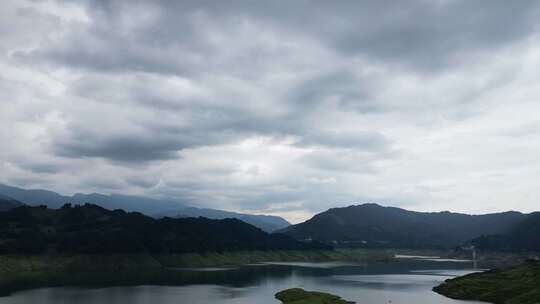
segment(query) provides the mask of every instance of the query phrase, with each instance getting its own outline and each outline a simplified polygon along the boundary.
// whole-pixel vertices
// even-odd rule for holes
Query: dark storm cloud
[[[258,15],[291,27],[296,30],[307,33],[327,43],[328,46],[349,55],[365,55],[377,60],[400,63],[414,69],[428,69],[445,67],[456,62],[459,57],[466,57],[467,51],[484,50],[490,51],[531,35],[534,31],[538,31],[536,24],[539,17],[539,3],[533,0],[512,2],[502,0],[492,1],[342,1],[338,2],[316,1],[296,2],[286,9],[289,13],[282,14],[278,12],[267,15],[262,11],[256,11]]]
[[[333,43],[342,51],[353,54],[365,54],[379,60],[390,60],[407,65],[412,68],[428,69],[445,67],[460,61],[468,61],[467,52],[487,50],[491,52],[495,49],[531,35],[539,16],[538,1],[526,1],[510,2],[501,0],[497,1],[418,1],[414,3],[403,1],[388,3],[383,7],[378,7],[371,16],[362,15],[367,22],[356,23],[336,35]],[[362,2],[357,2],[358,8],[349,10],[352,14],[362,11],[369,14],[370,10],[364,10]],[[349,20],[354,19],[351,14]]]
[[[22,162],[16,164],[20,167],[20,168],[31,171],[35,173],[54,174],[62,171],[66,169],[66,168],[65,164],[56,163],[36,162],[23,160]]]
[[[391,141],[378,132],[357,131],[348,133],[321,130],[307,124],[286,122],[276,125],[270,120],[251,118],[241,118],[234,121],[231,116],[230,120],[198,121],[186,128],[170,125],[155,123],[139,126],[141,130],[127,130],[117,134],[99,134],[87,129],[73,128],[65,135],[54,140],[54,153],[59,156],[72,158],[89,157],[97,157],[106,159],[126,165],[149,161],[173,159],[180,157],[179,151],[200,147],[220,145],[239,141],[247,137],[260,135],[281,138],[289,136],[295,136],[294,146],[303,147],[319,147],[356,149],[360,151],[383,152],[390,147]],[[211,115],[220,116],[215,113]]]
[[[204,1],[162,1],[156,2],[82,1],[88,5],[88,12],[95,20],[91,28],[82,32],[76,32],[67,44],[19,54],[24,58],[106,71],[139,71],[188,75],[200,73],[202,69],[227,67],[230,73],[238,69],[233,63],[218,60],[221,53],[236,42],[232,36],[229,45],[212,44],[204,35],[204,25],[234,27],[247,20],[255,26],[270,28],[277,32],[292,33],[306,35],[347,56],[365,56],[383,62],[394,62],[412,69],[427,70],[444,68],[469,59],[466,55],[476,51],[490,51],[529,36],[538,29],[535,22],[540,16],[538,1],[529,0],[508,2],[503,0],[489,1],[372,1],[291,1],[287,2],[257,1],[208,2]],[[155,6],[158,10],[159,17],[146,26],[135,30],[125,29],[121,20],[128,18],[137,6]],[[266,52],[262,47],[257,53],[243,55],[235,64],[249,64],[251,60]],[[207,23],[194,22],[198,16]]]
[[[206,132],[203,130],[175,130],[175,132],[149,132],[145,130],[139,132],[135,131],[125,131],[120,134],[98,134],[94,133],[89,130],[73,128],[66,137],[58,138],[54,143],[54,152],[59,156],[74,158],[87,157],[97,157],[107,159],[115,162],[127,164],[135,164],[143,162],[159,160],[166,160],[180,157],[178,152],[185,149],[211,145],[216,145],[225,143],[238,136],[226,130],[211,132]]]
[[[189,89],[169,91],[171,86],[163,86],[164,79],[146,76],[130,77],[126,81],[95,76],[80,78],[70,89],[74,95],[105,104],[116,105],[134,110],[135,106],[157,113],[149,119],[142,119],[136,116],[129,120],[130,128],[122,128],[126,123],[114,122],[112,129],[105,134],[93,131],[95,124],[83,126],[77,121],[71,122],[67,132],[56,140],[54,150],[57,155],[71,157],[100,157],[125,164],[177,158],[181,150],[207,146],[212,146],[236,142],[249,137],[264,136],[278,138],[294,137],[296,147],[312,147],[349,148],[374,151],[385,149],[392,143],[380,133],[360,130],[352,132],[341,132],[323,129],[307,117],[329,98],[338,97],[338,105],[357,111],[374,111],[376,106],[369,101],[363,102],[367,98],[368,80],[359,80],[351,73],[337,72],[307,80],[287,94],[282,113],[268,116],[263,107],[260,112],[248,109],[247,105],[253,101],[241,95],[227,94],[194,97],[185,95]]]
[[[88,137],[78,135],[64,142],[56,142],[54,148],[57,155],[61,156],[74,158],[89,157],[100,157],[120,162],[138,162],[152,160],[160,160],[171,159],[177,157],[176,151],[184,146],[176,140],[169,139],[143,138],[133,135],[131,136],[108,137],[104,138]]]
[[[383,110],[382,105],[377,104],[375,100],[378,84],[376,80],[370,77],[358,77],[346,70],[342,70],[317,76],[307,80],[292,90],[290,98],[293,104],[297,106],[299,111],[303,111],[332,98],[338,105],[348,109],[361,112],[370,112],[379,110]]]

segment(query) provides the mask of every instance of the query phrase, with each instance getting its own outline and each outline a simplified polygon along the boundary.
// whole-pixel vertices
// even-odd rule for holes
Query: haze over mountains
[[[340,208],[334,208],[316,215],[306,222],[284,228],[283,232],[295,238],[307,240],[312,239],[339,246],[368,247],[419,247],[452,247],[464,244],[483,235],[498,235],[507,233],[520,225],[525,227],[529,226],[525,221],[529,219],[530,215],[512,211],[500,213],[480,215],[469,215],[457,213],[445,212],[430,213],[410,211],[393,207],[385,207],[375,204],[365,204]]]
[[[79,204],[90,203],[96,204],[108,209],[122,209],[126,211],[135,211],[140,212],[146,215],[157,217],[167,216],[172,217],[203,217],[214,219],[236,218],[246,222],[269,232],[284,228],[290,225],[285,219],[275,216],[244,214],[213,209],[191,207],[171,200],[163,200],[137,196],[132,196],[115,194],[107,195],[95,193],[89,194],[76,194],[72,196],[66,196],[50,191],[38,189],[29,190],[0,184],[0,194],[31,206],[45,205],[51,208],[59,208],[67,203]]]
[[[191,217],[204,217],[212,219],[218,219],[235,218],[258,227],[267,232],[273,232],[284,228],[290,225],[290,223],[284,219],[278,216],[245,214],[233,212],[206,208],[186,207],[180,210],[165,212],[154,214],[154,217],[162,217],[164,216],[180,218]]]
[[[0,194],[0,211],[4,211],[17,207],[22,206],[23,204],[11,198],[4,195]]]

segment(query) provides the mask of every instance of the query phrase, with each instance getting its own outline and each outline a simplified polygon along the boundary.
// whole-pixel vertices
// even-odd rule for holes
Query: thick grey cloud
[[[373,75],[361,77],[358,77],[349,71],[347,70],[320,75],[313,79],[309,79],[302,83],[296,88],[292,90],[290,98],[293,102],[299,106],[299,110],[303,110],[311,105],[320,103],[333,98],[340,106],[350,110],[366,112],[381,110],[382,105],[376,103],[376,88],[379,84]]]
[[[44,162],[28,162],[28,160],[23,160],[22,162],[17,165],[24,170],[28,170],[36,173],[45,174],[54,174],[60,172],[65,169],[65,165],[61,164],[50,163]]]
[[[375,201],[418,209],[481,212],[511,209],[533,210],[539,193],[533,182],[539,177],[535,157],[540,151],[536,101],[540,96],[536,67],[540,62],[540,4],[536,1],[462,1],[458,0],[378,1],[150,1],[4,1],[0,17],[0,125],[0,158],[1,182],[30,187],[43,187],[62,192],[112,192],[163,197],[200,206],[284,215],[296,222],[328,207],[362,201]],[[523,181],[513,186],[508,180]]]
[[[54,149],[59,156],[72,157],[102,157],[121,162],[153,160],[159,160],[175,158],[176,151],[185,146],[184,144],[176,139],[160,138],[144,138],[135,135],[128,136],[104,138],[99,135],[96,136],[83,133],[81,134],[72,135],[69,142],[56,142]]]
[[[157,1],[155,6],[146,2],[86,1],[87,11],[95,21],[91,27],[81,32],[76,31],[68,42],[56,47],[34,51],[20,56],[93,69],[116,71],[140,71],[179,74],[198,74],[202,68],[227,68],[230,73],[238,72],[237,64],[247,63],[252,57],[268,55],[271,51],[262,47],[256,47],[248,53],[232,54],[231,61],[222,62],[223,49],[232,46],[217,43],[205,35],[205,26],[251,27],[258,26],[281,32],[290,32],[323,42],[327,47],[342,52],[344,56],[366,56],[374,60],[405,65],[409,68],[437,69],[474,59],[477,51],[489,56],[492,51],[531,35],[531,31],[538,31],[536,21],[540,16],[538,1],[531,0],[509,3],[503,0],[491,1],[374,1],[341,1],[337,3],[322,1],[298,1],[283,3],[236,1],[219,3],[203,1]],[[157,14],[160,20],[149,20],[147,26],[139,27],[128,19],[142,16],[151,19],[152,14]],[[248,33],[256,36],[257,32]]]

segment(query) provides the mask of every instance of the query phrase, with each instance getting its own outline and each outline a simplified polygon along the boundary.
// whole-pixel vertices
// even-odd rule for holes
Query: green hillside
[[[68,204],[59,209],[50,209],[46,207],[20,207],[0,213],[0,254],[42,254],[46,253],[85,254],[135,253],[170,254],[176,253],[231,252],[243,250],[280,250],[329,249],[329,247],[318,243],[304,243],[282,234],[269,234],[251,225],[236,219],[215,220],[204,218],[169,218],[155,219],[139,213],[120,210],[111,211],[95,205],[72,206]]]
[[[465,300],[472,300],[483,301],[498,304],[536,304],[540,303],[540,263],[537,261],[530,261],[514,267],[470,274],[465,276],[447,280],[442,284],[434,288],[434,291],[451,298]]]

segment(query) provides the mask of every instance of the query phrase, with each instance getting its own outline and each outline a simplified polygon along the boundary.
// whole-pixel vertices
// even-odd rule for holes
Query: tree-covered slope
[[[173,211],[165,212],[155,215],[155,217],[161,217],[165,216],[181,218],[184,217],[204,217],[214,219],[218,219],[235,218],[255,226],[267,232],[273,232],[287,227],[291,224],[284,219],[277,216],[244,214],[240,213],[206,208],[187,207]]]
[[[478,237],[471,241],[471,244],[475,245],[477,248],[491,250],[507,250],[514,251],[519,250],[540,251],[540,212],[536,212],[529,215],[522,221],[507,231],[499,234],[485,235]]]
[[[138,196],[114,194],[107,195],[98,193],[86,194],[79,193],[72,196],[62,195],[52,191],[37,189],[31,189],[31,190],[0,184],[0,193],[26,204],[32,206],[46,205],[50,208],[59,208],[67,203],[81,204],[90,203],[97,204],[108,209],[122,209],[128,211],[133,211],[160,218],[165,216],[172,217],[204,217],[214,219],[236,218],[251,224],[268,232],[272,232],[286,227],[290,225],[287,221],[280,217],[276,216],[257,215],[245,214],[205,208],[199,208],[185,205],[176,201],[160,199],[154,199],[142,196]]]
[[[507,231],[526,218],[526,215],[516,212],[510,212],[481,215],[470,215],[446,212],[431,213],[410,211],[398,208],[381,206],[374,204],[365,204],[341,208],[334,208],[322,213],[318,214],[306,222],[286,228],[283,232],[297,239],[311,239],[343,246],[381,247],[451,247],[459,245],[481,235],[498,233],[503,231]]]
[[[434,288],[434,291],[454,299],[483,301],[498,304],[535,304],[540,303],[540,263],[537,261],[530,261],[521,265],[509,268],[470,274],[465,276],[447,280],[442,284]]]
[[[253,226],[236,219],[213,220],[205,218],[183,218],[177,219],[169,218],[155,219],[139,213],[117,210],[111,211],[92,204],[81,206],[67,205],[59,209],[51,209],[44,207],[19,207],[8,211],[0,212],[0,254],[13,253],[158,253],[215,252],[246,250],[306,249],[313,248],[329,248],[321,245],[302,243],[282,234],[269,234]]]

